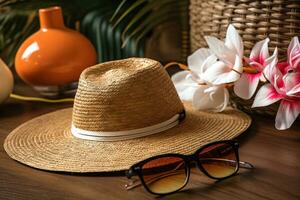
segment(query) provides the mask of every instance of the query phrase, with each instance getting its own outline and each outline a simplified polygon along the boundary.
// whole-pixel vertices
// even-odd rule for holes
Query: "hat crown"
[[[72,122],[74,127],[90,131],[122,131],[142,128],[154,125],[160,123],[169,119],[183,110],[183,105],[178,96],[170,77],[159,62],[150,59],[140,58],[131,58],[127,59],[103,63],[89,68],[83,71],[80,77],[79,84],[74,103]]]

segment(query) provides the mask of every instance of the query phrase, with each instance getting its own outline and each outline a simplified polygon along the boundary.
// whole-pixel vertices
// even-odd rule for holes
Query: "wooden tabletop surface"
[[[187,186],[183,191],[168,196],[160,197],[156,197],[148,193],[142,188],[138,188],[128,191],[124,189],[127,179],[119,174],[101,174],[83,175],[56,173],[34,169],[19,163],[11,159],[5,152],[3,147],[3,143],[9,132],[24,122],[36,116],[55,110],[73,105],[69,103],[61,104],[53,104],[24,102],[13,100],[9,100],[0,106],[0,199],[23,200],[35,199],[39,200],[56,199],[75,199],[86,200],[103,199],[107,200],[114,199],[151,199],[155,198],[168,199],[240,199],[246,200],[255,199],[272,199],[276,200],[287,199],[300,199],[300,125],[299,121],[294,123],[293,127],[286,131],[277,131],[274,127],[274,118],[258,116],[253,115],[253,125],[242,135],[237,139],[241,142],[240,153],[241,160],[250,162],[255,166],[255,170],[241,170],[239,174],[231,178],[218,182],[213,181],[206,177],[198,171],[193,171],[190,181]]]

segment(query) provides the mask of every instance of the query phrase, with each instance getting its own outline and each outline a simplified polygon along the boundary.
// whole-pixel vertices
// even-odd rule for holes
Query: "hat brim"
[[[219,140],[232,139],[236,137],[246,130],[251,125],[251,118],[241,111],[230,109],[220,113],[196,111],[189,105],[185,103],[186,113],[186,119],[181,123],[175,127],[166,131],[148,136],[134,139],[111,142],[106,142],[92,141],[75,138],[71,133],[71,124],[72,108],[69,108],[49,113],[33,119],[19,126],[9,134],[4,143],[5,150],[10,157],[20,162],[35,168],[52,171],[73,172],[106,172],[126,170],[135,163],[144,159],[157,155],[167,153],[172,153],[191,154],[202,146],[210,142]]]

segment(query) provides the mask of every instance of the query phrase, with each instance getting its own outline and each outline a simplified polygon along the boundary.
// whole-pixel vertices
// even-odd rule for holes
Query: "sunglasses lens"
[[[220,143],[216,144],[213,144],[207,147],[201,151],[198,155],[199,162],[200,164],[209,175],[215,178],[224,178],[229,176],[233,174],[237,171],[238,167],[238,161],[234,148],[232,144]]]
[[[185,162],[182,158],[173,156],[167,156],[165,157],[157,158],[150,161],[144,164],[142,168],[142,173],[144,182],[147,188],[152,192],[158,194],[164,194],[176,191],[184,187],[187,180],[188,174],[187,167]]]

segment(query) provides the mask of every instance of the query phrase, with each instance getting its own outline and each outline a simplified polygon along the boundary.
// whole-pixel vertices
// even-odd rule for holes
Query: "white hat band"
[[[142,137],[161,132],[170,129],[179,124],[180,121],[184,118],[184,112],[182,112],[183,114],[177,114],[175,115],[171,118],[165,121],[158,124],[157,124],[143,128],[136,129],[124,131],[113,131],[109,132],[103,131],[91,131],[78,128],[76,128],[72,123],[71,131],[73,135],[74,136],[78,138],[89,140],[102,141],[116,141],[130,139]]]

